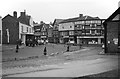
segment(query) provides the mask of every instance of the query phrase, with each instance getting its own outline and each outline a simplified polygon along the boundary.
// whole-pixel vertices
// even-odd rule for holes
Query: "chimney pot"
[[[21,16],[25,16],[26,14],[26,12],[21,12]]]
[[[80,19],[82,16],[83,18],[83,14],[79,14]]]

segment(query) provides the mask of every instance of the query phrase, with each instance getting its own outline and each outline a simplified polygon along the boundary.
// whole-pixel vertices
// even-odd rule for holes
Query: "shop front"
[[[103,38],[105,37],[101,36],[93,36],[95,37],[91,36],[77,36],[77,44],[102,44],[103,42]]]
[[[26,41],[29,40],[34,40],[35,39],[35,35],[33,34],[28,34],[22,33],[21,36],[21,38],[20,38],[22,42],[22,44],[26,44]]]

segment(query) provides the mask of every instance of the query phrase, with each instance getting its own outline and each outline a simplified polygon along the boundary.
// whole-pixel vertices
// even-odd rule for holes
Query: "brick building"
[[[103,31],[104,33],[103,23],[104,19],[100,19],[99,17],[83,16],[83,14],[80,14],[79,17],[67,19],[62,21],[62,22],[59,23],[60,40],[61,43],[71,42],[77,44],[81,44],[79,43],[86,44],[102,44],[103,42],[104,37],[103,34],[104,34]]]
[[[104,24],[105,32],[105,37],[104,35],[105,41],[105,53],[115,53],[120,52],[120,40],[119,42],[120,38],[120,6],[109,18],[105,20]]]
[[[13,16],[9,15],[9,14],[5,16],[2,20],[2,25],[3,23],[2,30],[3,30],[2,37],[3,35],[2,42],[4,44],[16,44],[17,43],[17,39],[18,41],[20,38],[25,45],[25,41],[32,36],[33,36],[33,31],[34,33],[32,23],[33,22],[31,16],[26,15],[26,12],[25,11],[20,13],[22,14],[17,18],[17,13],[15,10],[13,13]]]

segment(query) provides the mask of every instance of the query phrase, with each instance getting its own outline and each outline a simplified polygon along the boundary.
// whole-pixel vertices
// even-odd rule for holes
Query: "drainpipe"
[[[103,23],[104,29],[104,43],[105,47],[104,52],[107,53],[107,23],[105,23],[107,22]]]

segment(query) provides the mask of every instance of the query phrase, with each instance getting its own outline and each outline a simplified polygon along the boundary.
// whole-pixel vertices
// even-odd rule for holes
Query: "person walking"
[[[47,50],[45,46],[44,51],[44,55],[47,55]]]

